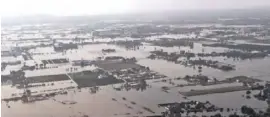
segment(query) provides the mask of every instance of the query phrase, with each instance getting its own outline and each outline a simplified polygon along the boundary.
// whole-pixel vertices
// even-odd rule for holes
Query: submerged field
[[[220,108],[229,108],[230,112],[222,112],[218,111],[214,112],[191,113],[190,115],[210,115],[218,113],[222,113],[225,117],[233,113],[240,113],[242,104],[263,111],[267,109],[268,105],[266,102],[255,99],[253,95],[258,94],[262,89],[254,89],[258,86],[264,87],[265,82],[270,81],[269,77],[270,61],[269,52],[268,47],[255,48],[261,44],[255,43],[245,42],[252,45],[247,45],[255,51],[246,50],[237,46],[213,45],[208,45],[215,43],[222,43],[221,42],[204,37],[204,39],[197,39],[194,32],[186,34],[158,34],[140,38],[123,37],[109,38],[103,38],[97,37],[93,39],[87,34],[85,38],[81,35],[76,38],[59,38],[44,40],[46,39],[33,38],[33,40],[8,38],[2,41],[3,45],[7,51],[3,51],[1,62],[3,66],[1,70],[2,108],[2,116],[7,117],[30,117],[28,116],[39,117],[57,116],[66,117],[89,117],[87,116],[101,117],[118,116],[116,117],[161,115],[167,109],[158,106],[159,104],[194,101],[206,102],[208,101]],[[226,68],[227,63],[235,67],[228,71],[220,69],[223,64]],[[233,45],[241,43],[236,41],[232,41]],[[154,51],[161,55],[151,55]],[[234,81],[233,77],[242,77]],[[260,57],[255,57],[252,55],[263,55]],[[201,60],[208,61],[203,64]],[[54,44],[58,44],[56,49]],[[252,92],[247,94],[247,90]],[[247,78],[255,78],[251,80]]]

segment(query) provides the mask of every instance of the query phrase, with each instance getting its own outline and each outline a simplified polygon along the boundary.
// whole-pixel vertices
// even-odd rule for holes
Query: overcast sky
[[[249,8],[270,7],[270,0],[1,0],[1,16],[17,16],[28,15],[45,14],[65,16],[70,15],[82,15],[105,14],[112,14],[123,13],[136,12],[151,11],[174,10],[189,10],[212,9],[238,9]]]

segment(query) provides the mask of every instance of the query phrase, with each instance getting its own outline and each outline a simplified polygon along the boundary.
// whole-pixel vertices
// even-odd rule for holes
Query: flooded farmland
[[[142,25],[136,24],[127,24],[104,23],[105,27],[92,27],[88,25],[69,25],[65,26],[57,24],[48,25],[8,26],[2,29],[1,56],[1,87],[2,93],[1,98],[2,116],[7,117],[81,117],[130,117],[139,116],[178,117],[178,115],[191,116],[210,116],[219,114],[227,116],[239,114],[247,117],[250,113],[243,112],[243,108],[253,109],[252,115],[262,117],[267,117],[270,101],[270,71],[270,46],[266,44],[260,44],[262,36],[270,37],[268,25],[258,26],[247,25],[205,24],[176,25],[147,23]]]

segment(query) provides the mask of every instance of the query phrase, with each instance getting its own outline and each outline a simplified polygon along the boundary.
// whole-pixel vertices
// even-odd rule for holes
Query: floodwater
[[[199,57],[202,59],[211,60],[215,60],[226,63],[231,64],[236,66],[236,70],[232,71],[223,71],[216,69],[208,67],[203,66],[202,73],[204,75],[217,78],[218,79],[222,79],[235,76],[244,75],[254,77],[263,80],[270,80],[269,78],[270,74],[268,69],[270,68],[270,58],[268,55],[268,57],[260,59],[235,60],[231,58],[219,57]],[[159,72],[170,77],[182,77],[186,75],[194,75],[198,74],[198,69],[191,67],[186,67],[182,65],[173,63],[174,62],[168,62],[164,60],[157,60],[143,59],[138,61],[138,64],[144,65],[149,67],[155,71]],[[192,49],[188,47],[167,47],[149,46],[145,48],[146,51],[161,50],[161,49],[166,52],[180,52],[180,50],[183,50],[195,53],[202,53],[221,52],[225,52],[230,50],[231,49],[223,48],[203,47],[201,44],[195,43],[193,49]]]
[[[57,116],[74,116],[78,117],[84,115],[99,117],[110,116],[128,116],[125,114],[129,113],[133,116],[138,115],[136,116],[150,115],[154,114],[143,109],[143,107],[147,107],[154,111],[158,114],[165,109],[157,106],[157,104],[164,103],[187,101],[184,97],[177,92],[182,88],[175,88],[171,89],[168,93],[161,91],[161,84],[151,83],[151,81],[146,81],[152,86],[146,90],[142,91],[131,90],[127,91],[115,91],[112,85],[100,87],[100,90],[95,94],[91,94],[88,88],[82,89],[80,91],[76,89],[68,91],[68,95],[60,95],[56,96],[52,99],[32,103],[24,104],[20,102],[10,102],[7,104],[11,107],[8,109],[5,102],[2,103],[2,116],[8,117],[19,116],[26,117],[30,115],[38,117]],[[244,90],[238,92],[234,92],[223,94],[215,94],[200,96],[188,97],[188,99],[200,101],[204,102],[209,101],[219,107],[226,108],[231,108],[239,110],[242,105],[247,105],[259,109],[265,109],[267,106],[266,102],[259,101],[254,99],[244,99],[246,98],[241,96],[245,94]],[[64,105],[58,102],[61,101],[75,101],[77,104],[69,105]],[[195,86],[198,88],[210,88],[215,86],[206,87],[202,86]],[[131,104],[131,102],[135,102],[137,104]],[[112,98],[117,99],[113,102]],[[183,90],[186,90],[185,87],[182,87]],[[127,99],[123,100],[123,97]],[[143,114],[139,114],[140,111]],[[255,94],[256,92],[252,92]],[[28,111],[31,110],[31,112]]]
[[[199,96],[190,97],[190,99],[194,100],[205,101],[209,101],[214,104],[218,105],[222,105],[223,107],[232,108],[240,110],[241,106],[246,105],[253,108],[258,109],[260,109],[265,110],[268,106],[268,104],[266,102],[257,100],[257,99],[252,98],[250,99],[246,99],[246,97],[242,97],[242,95],[245,95],[246,91],[236,91],[238,92],[233,92],[225,93],[215,94]],[[255,94],[259,92],[252,92]]]
[[[232,71],[223,71],[216,69],[215,69],[208,67],[203,66],[201,74],[219,79],[222,79],[231,77],[244,75],[260,79],[270,81],[269,77],[270,75],[269,71],[270,63],[270,58],[268,57],[263,59],[244,60],[232,62],[234,60],[225,60],[229,62],[226,62],[236,66],[236,70]],[[187,75],[195,75],[199,74],[198,69],[191,67],[186,67],[182,65],[173,63],[174,62],[168,62],[164,60],[156,60],[145,59],[138,61],[138,65],[139,64],[150,67],[150,69],[151,69],[167,76],[172,78],[179,77],[183,77]]]
[[[168,103],[173,100],[180,101],[181,98],[176,95],[174,96],[168,95],[164,92],[159,91],[161,90],[156,90],[156,88],[150,88],[142,92],[133,90],[129,91],[116,91],[112,89],[112,86],[101,87],[101,90],[96,94],[90,94],[88,88],[80,90],[81,92],[77,91],[73,92],[74,91],[69,91],[68,95],[60,95],[55,97],[54,99],[59,101],[68,100],[78,102],[73,105],[64,105],[60,103],[53,101],[52,99],[44,101],[27,104],[21,104],[21,102],[8,102],[11,108],[7,108],[3,102],[2,105],[2,116],[8,117],[11,116],[19,116],[17,115],[28,117],[30,113],[25,110],[31,110],[31,116],[45,117],[46,116],[59,116],[80,115],[80,112],[90,116],[100,117],[109,116],[113,116],[117,113],[117,116],[127,116],[124,114],[129,113],[132,115],[149,115],[153,114],[144,110],[143,107],[146,107],[159,113],[164,110],[162,108],[158,108],[157,105],[159,103]],[[112,98],[114,98],[118,101],[112,101]],[[132,107],[132,109],[126,108],[128,106]],[[131,104],[131,102],[135,102],[137,104]],[[124,97],[127,99],[125,100],[121,99]],[[138,114],[139,112],[143,112],[142,114]]]
[[[33,116],[38,117],[52,117],[59,116],[63,117],[76,116],[81,116],[85,115],[98,117],[113,116],[132,116],[153,115],[153,113],[144,110],[143,107],[149,108],[159,114],[164,111],[164,108],[159,108],[156,104],[186,101],[180,93],[179,95],[179,91],[187,91],[191,89],[204,89],[218,87],[232,86],[241,84],[228,84],[208,86],[176,87],[170,89],[167,93],[162,91],[160,87],[172,85],[162,82],[155,83],[153,79],[146,82],[151,86],[143,91],[130,90],[128,91],[117,91],[113,89],[113,85],[103,86],[100,89],[96,94],[91,94],[89,88],[68,90],[68,95],[58,95],[47,100],[24,104],[20,101],[16,102],[8,102],[9,108],[6,106],[6,102],[2,102],[2,116],[8,117],[12,117],[16,116],[25,117]],[[151,60],[146,58],[149,54],[150,51],[163,49],[163,51],[172,52],[179,52],[182,50],[197,53],[225,52],[231,49],[222,48],[204,47],[200,43],[195,43],[194,48],[184,47],[161,47],[145,44],[142,46],[135,50],[128,50],[115,45],[101,44],[95,44],[79,46],[79,49],[73,50],[69,50],[65,52],[55,52],[52,47],[31,49],[30,52],[33,56],[34,61],[58,58],[68,58],[70,61],[75,60],[93,60],[99,57],[113,56],[134,57],[138,60],[138,64],[149,67],[151,70],[167,76],[168,78],[183,77],[186,75],[198,75],[198,68],[188,67],[163,60]],[[202,72],[201,74],[219,79],[241,75],[252,76],[264,80],[269,80],[270,58],[246,60],[236,60],[219,57],[204,57],[204,59],[219,60],[219,61],[232,64],[236,66],[236,70],[227,72],[216,69],[205,67],[202,68]],[[267,107],[267,103],[253,99],[247,99],[241,96],[246,93],[243,91],[234,92],[221,94],[215,94],[200,96],[188,97],[188,99],[203,101],[208,101],[220,107],[227,108],[239,108],[244,104],[255,108],[264,109]],[[64,63],[66,64],[57,65],[58,68],[42,69],[31,71],[26,71],[26,77],[52,74],[69,73],[65,69],[72,67],[71,63]],[[61,82],[59,81],[53,86],[49,86],[34,88],[30,90],[36,91],[45,90],[43,89],[63,88],[77,85],[70,80]],[[11,95],[12,94],[6,92],[21,92],[23,91],[12,88],[8,85],[2,87],[2,99]],[[9,65],[2,73],[22,67],[18,65],[13,67]],[[116,53],[102,53],[101,49],[115,49]],[[78,71],[93,69],[95,69],[94,65],[82,68],[78,67]],[[59,103],[59,101],[75,101],[76,104],[71,105]],[[182,81],[173,81],[179,84],[185,84],[188,82]],[[118,101],[112,101],[113,97]],[[122,100],[124,96],[127,100]],[[131,102],[136,102],[136,104],[131,104]],[[19,58],[13,58],[14,61]],[[57,85],[58,87],[53,87]]]

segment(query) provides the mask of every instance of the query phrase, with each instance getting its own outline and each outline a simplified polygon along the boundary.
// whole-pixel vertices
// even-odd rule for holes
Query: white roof
[[[43,64],[41,60],[35,60],[35,63],[38,64]]]
[[[35,66],[36,62],[33,60],[27,60],[26,62],[25,60],[25,65],[28,66]]]

